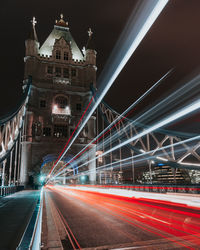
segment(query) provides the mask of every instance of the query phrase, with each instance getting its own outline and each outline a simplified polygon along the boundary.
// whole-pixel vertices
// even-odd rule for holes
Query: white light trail
[[[130,143],[131,142],[140,138],[147,134],[148,134],[164,126],[169,124],[169,123],[173,122],[182,117],[200,108],[200,100],[198,100],[196,101],[184,108],[179,111],[178,111],[164,119],[155,124],[156,125],[151,126],[143,131],[119,144],[103,153],[101,156],[101,158],[102,157]],[[100,156],[98,156],[93,159],[86,162],[79,167],[81,167],[99,158]]]
[[[145,135],[150,133],[164,126],[169,124],[169,123],[173,122],[178,119],[200,108],[200,100],[198,100],[196,101],[184,108],[170,116],[164,119],[140,133],[132,137],[118,145],[109,150],[108,150],[101,155],[103,156],[119,148],[124,146],[133,141],[144,136]],[[98,158],[97,156],[96,158]]]
[[[161,157],[157,156],[159,157],[155,157],[158,159],[166,162],[168,161],[168,159]],[[174,147],[174,144],[173,145]]]
[[[172,72],[173,69],[171,69],[165,74],[152,86],[141,96],[133,103],[121,114],[99,134],[88,144],[80,151],[70,160],[70,163],[67,163],[66,166],[67,166],[83,152],[88,148],[94,143],[96,143],[96,142],[100,136],[104,134],[109,129],[121,119],[131,110],[139,103],[150,93]],[[77,163],[81,162],[85,158],[87,158],[88,157],[83,155],[81,158],[79,158]]]
[[[89,119],[108,91],[119,74],[127,62],[139,45],[142,40],[157,18],[169,0],[147,0],[149,1],[144,1],[141,9],[141,13],[138,13],[137,20],[133,24],[130,19],[131,25],[126,28],[124,33],[122,33],[121,38],[117,43],[120,47],[118,49],[118,54],[114,55],[114,58],[112,58],[112,65],[115,69],[110,70],[107,75],[102,78],[100,82],[99,94],[97,94],[99,97],[83,121],[81,125],[63,153],[60,158],[55,165],[51,172],[51,175],[59,162],[64,156],[71,146],[79,134],[86,124]],[[108,80],[105,78],[109,78]],[[139,26],[139,31],[138,29]],[[117,58],[117,63],[116,61]]]
[[[112,167],[117,164],[120,166],[120,162],[121,163],[128,161],[130,162],[125,163],[126,165],[132,163],[133,158],[135,160],[137,160],[133,162],[135,163],[139,162],[142,160],[140,159],[136,159],[145,156],[149,156],[149,159],[154,159],[156,158],[167,162],[168,160],[162,157],[164,153],[160,154],[158,155],[160,156],[155,155],[156,154],[154,153],[159,153],[160,151],[165,150],[169,148],[171,148],[172,145],[167,145],[160,148],[157,148],[157,151],[154,149],[150,151],[146,151],[142,150],[142,154],[137,155],[129,157],[126,158],[112,163]],[[174,143],[173,146],[174,147],[178,146],[184,143],[187,143],[198,140],[200,139],[200,136],[196,136],[185,140]],[[103,168],[110,167],[110,163],[108,163],[92,171],[98,171],[98,170]],[[66,170],[64,170],[58,174],[53,178],[55,178],[62,174]],[[86,171],[79,173],[82,174],[85,172],[90,172],[93,170],[86,170]],[[82,165],[77,168],[79,169],[84,165]],[[183,150],[185,150],[184,148]],[[151,154],[155,154],[153,155]]]

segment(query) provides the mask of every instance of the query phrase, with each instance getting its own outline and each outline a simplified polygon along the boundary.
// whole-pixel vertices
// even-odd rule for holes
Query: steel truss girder
[[[22,128],[26,110],[26,106],[28,102],[30,93],[30,89],[31,79],[30,77],[27,81],[26,87],[23,95],[23,99],[21,103],[17,109],[10,115],[1,119],[0,120],[0,163],[6,159],[9,155],[13,148],[16,142],[19,138],[19,133]]]
[[[174,168],[180,168],[194,170],[200,170],[200,154],[197,150],[200,148],[200,144],[199,140],[193,141],[193,144],[184,142],[184,138],[179,136],[173,135],[167,134],[169,133],[164,134],[165,130],[162,130],[162,132],[156,131],[148,134],[133,141],[129,144],[129,148],[134,151],[135,154],[143,153],[147,153],[146,155],[148,160],[150,159],[157,162],[166,163],[170,166]],[[123,134],[128,139],[140,133],[138,131],[139,129],[141,133],[141,127],[132,124],[130,120],[126,119],[118,119],[115,128],[120,138]],[[110,124],[120,116],[117,112],[113,111],[113,110],[103,103],[101,103],[100,108],[101,112],[103,116],[108,122]],[[195,163],[187,161],[187,158],[191,156],[197,161]],[[174,149],[176,148],[175,143],[179,143],[178,150]],[[155,142],[152,145],[151,141]],[[165,146],[168,146],[166,150]],[[159,153],[160,157],[158,155]]]

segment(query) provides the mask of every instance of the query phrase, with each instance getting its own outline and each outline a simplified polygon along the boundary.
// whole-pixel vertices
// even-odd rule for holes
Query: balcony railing
[[[69,78],[57,77],[53,77],[53,83],[59,83],[69,85],[71,84],[71,82]]]
[[[69,107],[69,106],[64,107],[66,108],[60,108],[56,105],[54,105],[52,110],[52,114],[59,115],[71,115],[71,111]]]

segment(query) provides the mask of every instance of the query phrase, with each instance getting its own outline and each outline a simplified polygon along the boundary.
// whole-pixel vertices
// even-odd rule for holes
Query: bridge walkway
[[[38,200],[40,196],[40,190],[25,190],[13,194],[8,196],[2,197],[0,199],[0,250],[12,250],[16,249],[19,244],[21,239],[28,224],[35,208]]]

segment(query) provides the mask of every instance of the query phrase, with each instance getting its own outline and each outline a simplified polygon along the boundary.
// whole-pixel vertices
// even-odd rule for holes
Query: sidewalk
[[[22,237],[28,223],[30,219],[36,204],[40,194],[39,190],[29,190],[25,191],[21,191],[5,197],[0,198],[0,250],[16,249]]]

